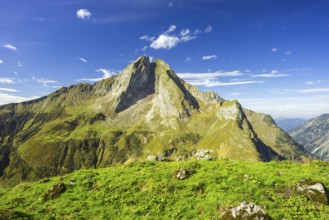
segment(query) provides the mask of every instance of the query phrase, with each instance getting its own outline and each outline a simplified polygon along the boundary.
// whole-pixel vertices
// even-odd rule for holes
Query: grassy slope
[[[176,219],[180,218],[189,219],[217,219],[224,208],[237,205],[244,201],[249,201],[260,205],[266,209],[267,213],[275,219],[329,219],[329,207],[306,201],[304,197],[294,196],[284,197],[289,194],[285,186],[290,186],[303,178],[310,178],[320,181],[329,187],[329,163],[316,161],[305,164],[286,162],[277,163],[216,161],[186,161],[184,162],[157,162],[134,163],[117,167],[98,169],[80,170],[70,174],[33,183],[23,183],[13,188],[0,190],[0,214],[6,210],[22,212],[38,219],[136,219],[140,218],[155,219]],[[42,202],[43,195],[52,186],[63,181],[67,186],[67,190],[60,198],[47,202]],[[180,180],[173,178],[173,174],[181,168],[188,168],[197,172],[188,179]]]

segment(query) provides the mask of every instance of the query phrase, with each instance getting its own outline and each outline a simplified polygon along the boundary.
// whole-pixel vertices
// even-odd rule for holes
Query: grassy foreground
[[[287,187],[293,185],[303,178],[310,178],[321,182],[329,187],[329,164],[325,162],[315,161],[303,164],[288,162],[271,162],[267,163],[257,162],[253,163],[232,161],[187,161],[183,162],[153,162],[135,163],[110,168],[81,170],[74,173],[30,183],[23,183],[13,188],[7,189],[0,189],[0,216],[11,216],[16,219],[20,217],[24,219],[161,219],[218,219],[225,208],[238,205],[244,201],[253,202],[263,207],[268,214],[275,219],[329,219],[329,206],[314,203],[301,196],[291,195]],[[43,197],[49,188],[58,183],[64,183],[68,189],[58,198],[43,203]],[[196,172],[186,180],[178,180],[172,176],[180,169],[189,169]]]

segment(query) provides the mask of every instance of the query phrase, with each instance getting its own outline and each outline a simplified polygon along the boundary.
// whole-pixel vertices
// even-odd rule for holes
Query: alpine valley
[[[99,81],[93,85],[81,83],[68,87],[64,87],[49,95],[35,100],[16,104],[8,104],[0,107],[0,166],[1,186],[13,186],[23,181],[33,181],[47,177],[61,175],[85,168],[98,168],[137,161],[168,161],[202,159],[210,160],[219,159],[250,161],[293,160],[302,160],[310,157],[290,136],[276,125],[271,116],[254,112],[244,108],[236,101],[229,101],[212,92],[201,92],[195,87],[185,82],[177,76],[167,63],[160,59],[150,62],[149,58],[142,56],[129,65],[118,75]]]

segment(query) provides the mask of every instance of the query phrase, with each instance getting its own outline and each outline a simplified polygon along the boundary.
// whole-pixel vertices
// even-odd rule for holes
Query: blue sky
[[[183,79],[195,85],[202,91],[215,91],[224,99],[238,99],[243,106],[253,110],[270,114],[274,117],[296,117],[311,118],[329,111],[329,1],[325,0],[143,0],[30,0],[23,1],[14,0],[0,0],[0,104],[23,101],[46,95],[63,86],[68,86],[83,81],[92,83],[96,80],[118,73],[132,61],[141,55],[164,59]]]

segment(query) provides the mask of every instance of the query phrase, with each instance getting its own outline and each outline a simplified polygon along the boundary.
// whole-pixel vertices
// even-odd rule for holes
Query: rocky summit
[[[25,180],[35,180],[49,176],[60,175],[84,168],[95,168],[135,161],[156,160],[223,159],[251,161],[263,161],[287,159],[301,160],[305,155],[303,149],[286,133],[277,127],[271,116],[254,112],[243,108],[237,101],[226,101],[214,92],[201,92],[195,87],[185,82],[177,76],[167,63],[160,59],[151,62],[147,57],[141,56],[117,75],[100,81],[94,84],[81,83],[68,87],[64,87],[45,97],[27,102],[0,106],[0,167],[1,185],[11,186]]]
[[[306,150],[310,152],[313,155],[319,158],[319,159],[329,161],[329,114],[324,114],[320,116],[312,119],[308,121],[303,125],[292,130],[288,132],[297,142],[304,146]]]

